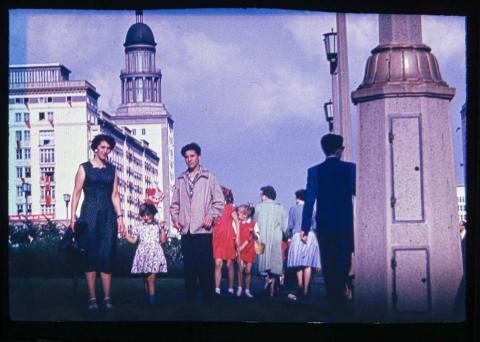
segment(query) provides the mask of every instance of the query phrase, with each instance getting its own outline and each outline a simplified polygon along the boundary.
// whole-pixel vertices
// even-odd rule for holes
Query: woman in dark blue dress
[[[115,146],[115,141],[111,136],[100,134],[93,139],[91,147],[95,154],[94,158],[80,165],[75,178],[75,186],[72,196],[71,227],[75,230],[76,212],[82,189],[84,193],[84,198],[81,209],[81,213],[76,226],[83,228],[77,240],[79,248],[85,249],[85,274],[89,292],[88,309],[93,310],[98,309],[96,298],[96,273],[100,271],[104,295],[103,303],[106,309],[113,308],[110,296],[112,261],[118,232],[123,236],[125,232],[117,183],[117,177],[115,167],[107,162],[108,155]]]

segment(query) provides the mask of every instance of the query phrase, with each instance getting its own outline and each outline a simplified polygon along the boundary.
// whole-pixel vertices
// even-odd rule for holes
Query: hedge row
[[[23,226],[9,226],[9,254],[8,258],[9,266],[9,277],[68,277],[72,276],[72,267],[67,260],[66,255],[58,249],[64,231],[52,221],[50,221],[43,225],[36,225],[29,221],[25,221]],[[136,247],[124,240],[117,240],[116,254],[113,272],[114,276],[130,276],[130,271]],[[164,276],[173,277],[183,277],[183,267],[181,250],[179,239],[172,238],[162,245],[167,260],[168,268],[168,273]]]

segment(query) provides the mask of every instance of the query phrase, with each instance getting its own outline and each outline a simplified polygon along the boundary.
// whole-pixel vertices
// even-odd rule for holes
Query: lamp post
[[[31,184],[27,183],[23,183],[22,186],[22,190],[25,196],[25,216],[28,217],[28,197],[31,193]]]
[[[330,71],[332,82],[332,99],[333,99],[331,107],[332,125],[335,129],[335,133],[340,133],[339,128],[338,122],[339,118],[337,112],[338,114],[338,99],[337,82],[338,74],[337,70],[338,62],[337,36],[337,33],[333,31],[332,27],[332,31],[324,34],[324,41],[327,60],[329,61],[330,65]],[[336,125],[333,125],[334,118],[337,123]]]
[[[63,198],[65,202],[66,206],[66,218],[68,221],[68,207],[71,197],[71,195],[67,193],[65,193],[64,195],[63,193]]]
[[[331,133],[333,130],[333,103],[330,98],[330,100],[328,102],[324,103],[324,108],[325,118],[329,125],[329,132]]]

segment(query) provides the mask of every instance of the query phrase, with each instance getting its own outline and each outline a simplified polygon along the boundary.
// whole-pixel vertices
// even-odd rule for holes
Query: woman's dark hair
[[[305,199],[306,194],[306,190],[304,189],[300,189],[295,192],[295,196],[297,200],[298,199],[304,201]]]
[[[185,156],[185,152],[189,150],[193,150],[195,151],[197,155],[201,155],[201,150],[200,146],[196,143],[192,142],[182,147],[181,152],[182,156]]]
[[[326,156],[328,156],[334,154],[337,149],[343,147],[343,138],[341,135],[331,134],[331,133],[323,136],[321,140],[321,145],[324,152]]]
[[[232,190],[227,188],[223,186],[222,185],[222,190],[225,200],[225,201],[227,204],[235,202],[234,201],[234,199]]]
[[[140,205],[139,210],[139,214],[142,218],[145,215],[149,214],[153,216],[155,216],[157,212],[158,212],[156,207],[155,206],[155,205],[148,203],[144,203]]]
[[[91,148],[94,152],[98,147],[98,146],[102,141],[106,141],[110,146],[110,149],[113,150],[116,144],[114,138],[108,135],[102,134],[98,134],[100,135],[95,136],[91,144]]]
[[[275,190],[272,186],[268,185],[266,186],[265,186],[260,189],[262,194],[263,195],[264,195],[270,199],[275,200],[277,195]]]

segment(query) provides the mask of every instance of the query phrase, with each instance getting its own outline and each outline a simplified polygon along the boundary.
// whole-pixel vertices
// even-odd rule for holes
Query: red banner
[[[52,127],[54,127],[54,121],[52,120],[48,120]]]
[[[51,201],[50,184],[50,175],[46,175],[45,180],[45,202],[47,206],[49,206],[51,205]]]
[[[28,120],[26,120],[24,121],[26,126],[30,129],[31,128],[30,121]]]

